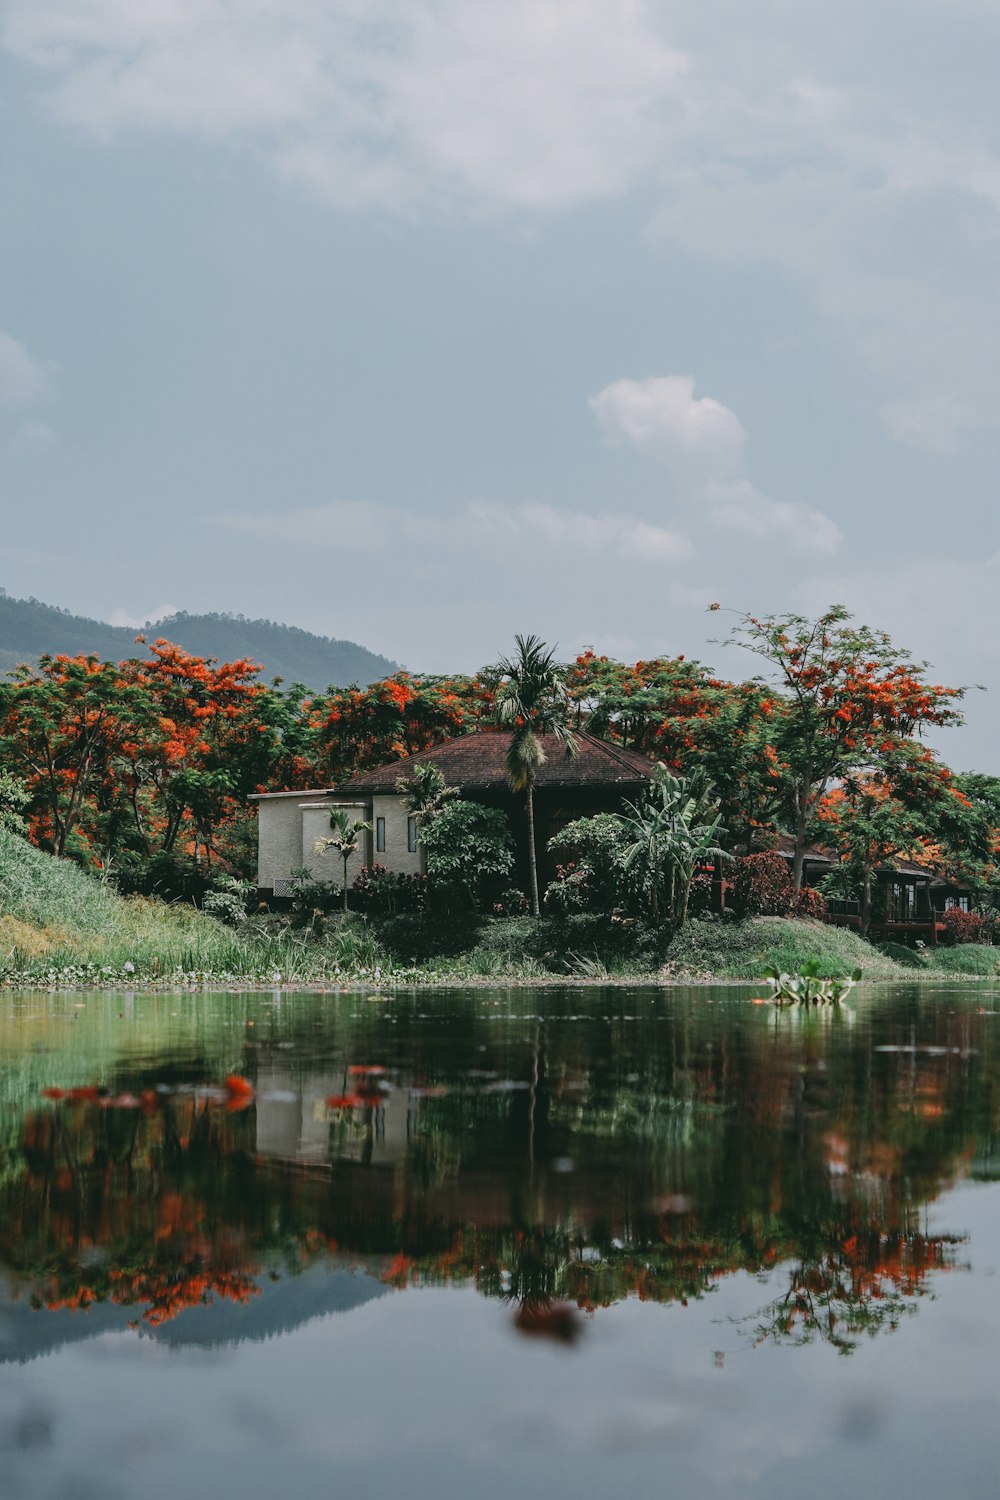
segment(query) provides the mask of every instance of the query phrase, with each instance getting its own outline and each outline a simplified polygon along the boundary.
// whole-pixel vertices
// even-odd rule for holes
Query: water
[[[777,1012],[735,989],[420,992],[406,995],[5,996],[0,1036],[0,1494],[22,1497],[327,1494],[431,1496],[811,1496],[995,1496],[1000,1469],[995,1394],[1000,1327],[1000,991],[968,987],[860,989],[841,1012]]]

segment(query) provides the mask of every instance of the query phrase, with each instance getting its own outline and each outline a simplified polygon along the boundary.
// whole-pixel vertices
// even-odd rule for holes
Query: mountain
[[[135,635],[144,634],[150,642],[163,637],[195,655],[213,657],[221,661],[249,658],[263,666],[265,679],[281,676],[287,684],[300,681],[315,692],[332,685],[366,684],[378,680],[397,669],[395,663],[353,642],[320,636],[301,629],[262,619],[248,619],[241,615],[178,613],[145,625],[138,630],[88,619],[32,599],[13,599],[0,588],[0,673],[44,654],[95,654],[104,659],[118,660],[141,654],[143,647],[135,645]]]

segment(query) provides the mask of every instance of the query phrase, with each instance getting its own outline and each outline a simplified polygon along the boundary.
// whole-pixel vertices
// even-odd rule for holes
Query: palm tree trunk
[[[348,913],[348,894],[347,871],[349,855],[343,858],[343,911],[345,915]]]
[[[528,843],[531,907],[533,916],[537,917],[540,913],[537,870],[537,861],[535,843],[533,798],[533,779],[529,776],[526,787],[526,795],[525,802],[528,830]]]
[[[867,939],[870,930],[872,910],[872,893],[871,866],[866,863],[864,869],[862,889],[862,898],[860,910],[860,937]]]

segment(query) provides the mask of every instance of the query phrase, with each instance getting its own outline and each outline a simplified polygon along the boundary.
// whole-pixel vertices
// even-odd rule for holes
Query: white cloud
[[[286,512],[223,512],[209,518],[211,524],[266,540],[335,550],[372,552],[402,546],[409,552],[454,552],[495,557],[521,555],[535,567],[541,558],[564,567],[576,558],[628,561],[657,566],[675,563],[691,555],[690,541],[683,535],[632,516],[592,514],[538,504],[512,504],[477,499],[447,517],[425,517],[399,508],[360,502],[333,502],[325,506],[300,508]]]
[[[406,207],[430,196],[550,209],[621,192],[652,165],[666,142],[666,111],[686,61],[660,38],[647,0],[430,0],[158,0],[153,4],[121,0],[7,0],[3,41],[13,53],[51,71],[60,116],[104,136],[131,125],[251,141],[285,173],[307,181],[339,203]]]
[[[734,412],[711,397],[695,398],[693,377],[672,375],[638,380],[620,378],[588,401],[608,442],[627,445],[663,463],[671,473],[677,498],[698,516],[707,514],[716,532],[739,533],[742,537],[763,540],[795,552],[832,553],[842,540],[838,527],[824,513],[797,503],[773,501],[758,491],[742,474],[746,431]]]
[[[590,407],[594,411],[606,440],[614,444],[627,444],[664,462],[686,482],[698,477],[721,477],[741,471],[746,433],[736,414],[712,397],[695,398],[693,376],[669,375],[638,380],[621,378],[590,398]]]
[[[13,406],[33,401],[45,392],[47,382],[42,368],[23,345],[0,329],[0,405]]]
[[[750,538],[771,540],[785,545],[796,551],[828,555],[836,551],[842,539],[840,531],[834,522],[822,512],[801,504],[773,501],[759,492],[745,478],[729,484],[714,481],[708,486],[707,495],[713,520],[721,530]]]

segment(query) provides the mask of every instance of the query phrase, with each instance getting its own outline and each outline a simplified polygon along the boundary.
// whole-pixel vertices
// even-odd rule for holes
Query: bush
[[[190,855],[162,852],[147,856],[136,851],[120,850],[107,863],[104,874],[120,894],[153,897],[168,902],[201,903],[209,887],[214,871],[195,864]]]
[[[688,915],[692,917],[698,916],[711,911],[714,879],[713,873],[708,871],[701,871],[693,876],[689,892],[688,903]]]
[[[225,925],[235,927],[240,926],[247,918],[247,904],[252,888],[251,882],[232,876],[222,876],[217,879],[214,888],[206,893],[203,903],[203,910]]]
[[[806,886],[801,889],[798,895],[794,910],[796,916],[804,919],[823,920],[827,913],[827,901],[822,892],[813,887]]]
[[[788,916],[796,908],[796,897],[786,860],[774,852],[764,852],[745,856],[736,861],[733,882],[734,905],[738,916],[742,918],[753,916]]]
[[[570,857],[556,867],[556,878],[545,891],[545,906],[556,913],[588,912],[609,912],[628,908],[631,885],[623,865],[628,836],[620,816],[604,813],[574,820],[548,841],[551,853]]]
[[[945,942],[951,945],[976,944],[988,944],[992,938],[991,924],[988,919],[975,913],[964,911],[956,906],[943,913],[942,922],[945,928]]]
[[[318,880],[305,866],[291,871],[288,881],[292,894],[292,910],[295,918],[308,921],[316,915],[324,915],[334,912],[342,905],[342,891],[334,882]]]
[[[572,862],[556,866],[556,877],[545,890],[543,902],[547,912],[558,915],[588,911],[592,908],[593,896],[590,878],[592,872],[587,867],[581,868]]]
[[[382,864],[363,867],[352,884],[352,905],[359,910],[379,915],[390,915],[423,911],[426,898],[427,878],[424,874],[391,872]]]
[[[524,892],[517,887],[511,886],[500,892],[492,907],[493,915],[497,917],[520,917],[528,915],[530,908],[528,900]]]
[[[493,890],[506,888],[514,869],[514,841],[508,817],[502,810],[463,799],[456,799],[445,804],[422,829],[421,840],[426,853],[427,870],[434,892],[432,899],[449,907],[476,905]]]

